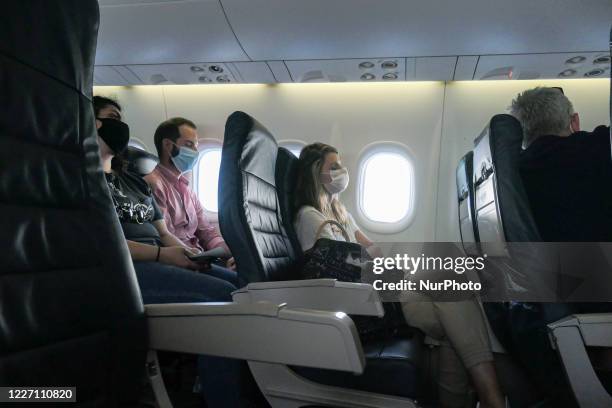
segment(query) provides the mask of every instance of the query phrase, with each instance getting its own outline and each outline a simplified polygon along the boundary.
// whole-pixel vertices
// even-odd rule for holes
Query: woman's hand
[[[172,246],[170,247],[164,247],[160,248],[159,262],[170,265],[173,265],[182,268],[194,270],[199,270],[202,266],[190,260],[188,256],[196,255],[197,254],[181,246]]]
[[[236,262],[233,256],[227,260],[226,267],[231,270],[236,270]]]

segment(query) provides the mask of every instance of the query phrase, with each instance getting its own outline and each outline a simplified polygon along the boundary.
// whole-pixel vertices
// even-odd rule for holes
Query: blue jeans
[[[204,272],[197,272],[156,262],[134,262],[134,265],[144,304],[165,303],[212,302],[231,302],[231,293],[237,289],[238,280],[236,272],[211,264],[211,269]]]
[[[211,269],[201,272],[197,272],[155,262],[133,262],[144,304],[163,303],[214,302],[231,301],[231,293],[237,289],[238,279],[236,272],[227,269],[216,265],[211,265]],[[239,408],[247,405],[246,400],[250,399],[245,393],[252,380],[245,371],[246,362],[237,360],[203,355],[198,358],[198,370],[203,394],[209,408]]]

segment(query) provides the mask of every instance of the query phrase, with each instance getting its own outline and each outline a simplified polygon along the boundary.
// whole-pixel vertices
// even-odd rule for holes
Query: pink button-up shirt
[[[155,199],[163,214],[168,230],[189,247],[200,250],[206,250],[218,247],[228,248],[214,225],[206,217],[200,202],[194,191],[189,186],[189,180],[177,172],[162,165],[158,164],[151,174],[143,177],[152,188]]]

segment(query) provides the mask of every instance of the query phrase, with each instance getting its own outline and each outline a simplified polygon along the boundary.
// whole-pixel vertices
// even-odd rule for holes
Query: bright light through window
[[[299,158],[300,152],[301,154],[301,149],[289,149],[290,152],[295,156]]]
[[[413,166],[406,156],[393,152],[379,152],[371,155],[365,162],[361,170],[362,176],[360,199],[360,205],[364,215],[373,222],[392,223],[405,219],[412,210],[413,200]]]
[[[198,164],[198,175],[197,179],[198,183],[198,195],[205,210],[212,212],[218,212],[218,183],[221,158],[221,148],[206,149],[201,155]]]
[[[284,148],[288,150],[295,156],[299,158],[301,151],[305,145],[305,143],[300,141],[281,141],[280,143],[279,141],[279,146]]]

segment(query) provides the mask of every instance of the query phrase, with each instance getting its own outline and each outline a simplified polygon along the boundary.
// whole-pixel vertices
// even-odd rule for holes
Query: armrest
[[[573,315],[548,325],[549,329],[553,332],[562,327],[576,327],[580,331],[583,341],[586,346],[601,347],[612,347],[612,313],[600,313],[596,314],[591,314]]]
[[[372,285],[360,283],[341,282],[334,279],[312,279],[305,280],[266,282],[251,283],[233,293],[233,300],[237,303],[252,303],[264,301],[280,304],[285,303],[293,309],[303,308],[308,309],[332,311],[341,311],[348,314],[357,315],[376,316],[381,317],[385,314],[379,295]]]
[[[345,313],[290,309],[283,305],[262,302],[253,304],[215,303],[158,304],[145,306],[150,338],[150,348],[154,349],[199,354],[204,354],[255,361],[340,370],[362,373],[365,363],[360,341],[352,320]]]
[[[584,407],[607,406],[612,406],[612,398],[603,387],[594,370],[586,350],[586,346],[612,347],[612,314],[586,314],[584,315],[573,315],[548,325],[552,346],[556,348],[575,396],[580,406]]]

